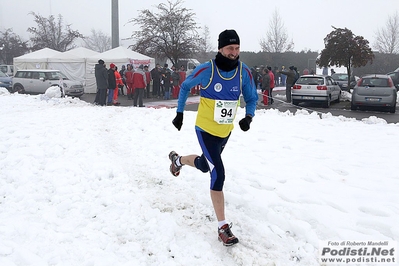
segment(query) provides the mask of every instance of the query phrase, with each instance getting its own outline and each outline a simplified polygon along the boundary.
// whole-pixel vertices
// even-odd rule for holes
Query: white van
[[[11,77],[13,76],[14,70],[13,65],[0,65],[0,71],[6,74]]]
[[[184,59],[179,59],[178,63],[176,67],[178,69],[180,69],[181,66],[184,66],[184,68],[188,76],[193,70],[194,69],[199,65],[200,65],[200,63],[197,59],[191,58],[186,58]],[[170,67],[172,66],[171,61],[168,59],[166,62],[169,66]]]

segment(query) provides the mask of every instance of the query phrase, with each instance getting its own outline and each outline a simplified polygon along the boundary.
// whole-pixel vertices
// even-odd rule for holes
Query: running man
[[[181,85],[178,101],[177,113],[172,123],[180,132],[183,122],[183,113],[188,96],[192,87],[200,84],[200,99],[195,126],[197,137],[202,150],[202,155],[194,155],[180,156],[174,151],[170,152],[169,157],[171,161],[170,170],[174,176],[178,176],[183,165],[188,165],[196,168],[205,173],[209,172],[211,177],[210,192],[211,199],[218,222],[218,238],[226,246],[234,245],[240,241],[232,234],[231,227],[227,222],[225,216],[225,204],[223,190],[223,186],[225,179],[225,172],[221,154],[226,145],[234,126],[233,124],[239,103],[241,93],[246,104],[246,116],[239,121],[240,128],[244,131],[248,130],[255,114],[256,104],[258,99],[256,87],[250,70],[247,65],[239,61],[240,45],[240,39],[235,30],[226,30],[219,34],[218,45],[218,52],[215,58],[198,66],[194,70]]]

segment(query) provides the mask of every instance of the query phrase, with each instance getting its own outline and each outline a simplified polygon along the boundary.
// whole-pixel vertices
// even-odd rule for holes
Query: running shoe
[[[218,237],[219,241],[223,242],[223,245],[226,246],[230,246],[235,244],[239,242],[238,238],[235,237],[230,228],[232,227],[232,224],[226,224],[219,228],[218,231]]]
[[[176,165],[176,161],[179,157],[179,156],[175,151],[171,151],[169,154],[169,158],[171,162],[170,169],[171,174],[175,176],[178,176],[180,173],[180,169],[181,171],[182,166],[178,166]]]

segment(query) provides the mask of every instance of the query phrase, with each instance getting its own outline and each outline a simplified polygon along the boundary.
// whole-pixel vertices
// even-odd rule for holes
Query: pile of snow
[[[11,93],[4,87],[0,87],[0,95],[8,95]]]
[[[217,239],[217,224],[209,194],[209,175],[185,165],[177,178],[169,173],[168,154],[172,149],[183,155],[201,152],[194,131],[196,112],[185,111],[182,131],[176,131],[171,122],[175,115],[176,109],[136,108],[132,107],[96,106],[76,99],[58,98],[44,101],[38,96],[13,94],[0,97],[0,107],[13,111],[0,113],[0,214],[0,266],[59,265],[260,265],[319,265],[319,241],[334,240],[390,241],[399,239],[398,169],[395,162],[399,145],[399,124],[387,124],[384,120],[371,117],[362,121],[303,111],[282,113],[275,109],[258,110],[248,132],[239,130],[238,120],[245,116],[245,109],[238,109],[234,130],[222,154],[226,170],[225,193],[227,221],[233,223],[232,230],[241,242],[233,247],[224,247]]]
[[[44,94],[47,98],[51,99],[52,98],[61,98],[63,96],[62,89],[58,86],[52,86],[47,89],[46,90]]]
[[[351,101],[352,97],[352,93],[351,93],[347,91],[343,91],[342,89],[341,94],[341,101]]]

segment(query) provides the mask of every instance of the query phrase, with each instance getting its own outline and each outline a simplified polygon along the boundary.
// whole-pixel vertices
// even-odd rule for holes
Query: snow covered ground
[[[304,111],[282,113],[274,109],[258,111],[248,132],[239,130],[238,121],[246,112],[239,108],[235,127],[223,155],[226,172],[225,192],[227,221],[233,223],[232,230],[241,242],[233,247],[224,247],[217,239],[217,224],[209,196],[209,175],[184,166],[179,177],[173,177],[169,172],[168,152],[175,150],[180,154],[201,153],[194,131],[195,112],[185,112],[183,128],[179,133],[171,124],[176,109],[159,108],[100,107],[75,99],[65,99],[3,93],[0,97],[1,112],[0,119],[0,266],[83,265],[87,266],[134,265],[319,265],[319,241],[334,241],[353,240],[362,241],[399,240],[399,234],[399,174],[398,170],[399,124],[387,124],[384,120],[372,117],[359,121],[327,114],[322,116]]]

